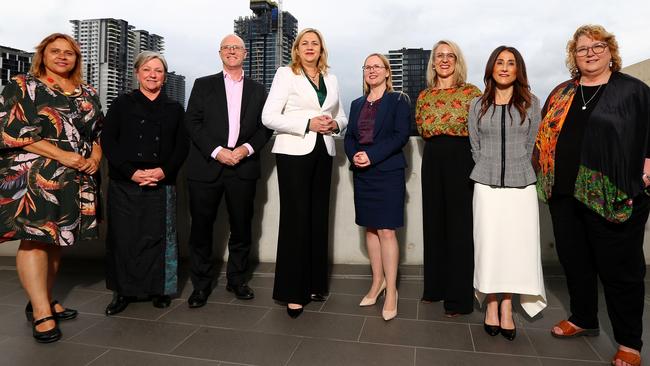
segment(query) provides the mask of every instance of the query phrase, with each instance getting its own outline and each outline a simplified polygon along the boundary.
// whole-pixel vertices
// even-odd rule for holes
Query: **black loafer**
[[[55,305],[60,304],[57,299],[51,302],[51,307],[53,315],[57,320],[68,320],[76,318],[78,314],[78,310],[68,308],[64,308],[64,310],[60,312],[55,312]],[[29,322],[33,322],[33,308],[31,302],[28,302],[25,308],[25,314],[26,318]]]
[[[171,300],[170,296],[166,295],[158,295],[152,297],[152,303],[154,307],[159,308],[166,308],[170,306],[171,302]]]
[[[508,329],[500,328],[500,332],[503,337],[510,341],[512,341],[515,339],[516,335],[516,328],[510,329]]]
[[[317,302],[322,302],[326,301],[327,298],[326,295],[319,293],[315,293],[310,295],[311,300]]]
[[[234,293],[236,298],[242,300],[249,300],[254,298],[254,293],[252,289],[248,286],[246,284],[243,284],[234,286],[228,285],[226,286],[226,290]]]
[[[188,304],[190,308],[198,308],[204,306],[207,302],[207,300],[210,294],[210,292],[205,290],[193,290],[193,291],[189,298],[188,299]]]
[[[59,328],[54,315],[46,317],[33,322],[33,336],[37,342],[42,343],[49,343],[57,341],[63,336]],[[42,332],[37,330],[36,326],[50,320],[54,320],[55,324],[54,328]]]
[[[130,302],[128,298],[119,294],[115,294],[112,301],[108,305],[105,310],[105,314],[108,316],[115,315],[125,310],[128,306]]]

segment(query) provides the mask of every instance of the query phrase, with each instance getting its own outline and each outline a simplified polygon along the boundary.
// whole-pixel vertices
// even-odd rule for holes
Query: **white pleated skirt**
[[[485,295],[495,293],[508,293],[519,294],[521,305],[529,316],[533,317],[546,307],[547,303],[543,278],[540,251],[539,207],[535,185],[530,185],[524,188],[495,188],[478,183],[474,185],[473,208],[474,230],[473,228],[475,268],[473,279],[476,298],[482,306]]]

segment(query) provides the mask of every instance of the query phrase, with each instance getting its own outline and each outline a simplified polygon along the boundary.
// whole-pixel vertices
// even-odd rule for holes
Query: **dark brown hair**
[[[531,106],[532,95],[528,81],[525,63],[522,56],[516,48],[502,45],[496,48],[491,54],[486,65],[484,77],[485,86],[485,90],[483,94],[480,98],[481,104],[481,108],[479,114],[479,119],[484,116],[491,105],[495,103],[496,86],[496,82],[493,77],[494,67],[501,52],[508,51],[514,55],[516,64],[516,78],[513,85],[513,94],[508,104],[508,113],[513,105],[517,109],[521,117],[521,123],[525,122],[527,109]]]
[[[76,85],[83,83],[82,76],[82,58],[80,48],[74,38],[66,34],[60,33],[53,33],[42,40],[35,48],[36,51],[33,58],[30,73],[38,78],[46,74],[45,66],[43,59],[46,47],[51,43],[58,39],[66,39],[75,53],[76,57],[75,64],[69,75],[70,80]]]

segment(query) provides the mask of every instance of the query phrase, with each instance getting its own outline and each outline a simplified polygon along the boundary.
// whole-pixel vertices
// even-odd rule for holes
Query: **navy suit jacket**
[[[353,166],[353,156],[360,151],[365,151],[371,163],[370,167],[375,167],[382,171],[387,171],[406,168],[407,164],[402,149],[408,141],[410,132],[411,110],[407,95],[395,92],[386,92],[383,96],[376,115],[373,136],[373,143],[366,145],[359,144],[359,138],[358,121],[366,96],[361,97],[353,101],[351,105],[348,125],[345,137],[345,152],[351,164],[350,170],[363,170]]]
[[[184,122],[191,141],[188,158],[186,162],[187,176],[189,180],[208,181],[213,181],[218,178],[223,167],[221,163],[211,157],[211,153],[219,146],[226,146],[228,141],[228,133],[229,127],[227,102],[223,72],[216,74],[196,79],[189,100]],[[266,98],[264,86],[248,77],[244,78],[240,117],[240,130],[236,147],[248,142],[254,150],[254,154],[242,160],[235,168],[236,174],[243,179],[257,179],[260,175],[259,153],[273,133],[261,124],[261,114]]]

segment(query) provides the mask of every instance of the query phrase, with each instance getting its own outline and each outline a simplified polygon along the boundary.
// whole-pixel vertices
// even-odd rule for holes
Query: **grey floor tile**
[[[424,303],[420,301],[418,303],[418,320],[427,320],[456,323],[483,324],[484,311],[476,309],[470,314],[461,315],[451,318],[445,316],[444,305],[442,301],[429,303]]]
[[[559,278],[546,278],[544,282],[545,282],[545,288],[547,297],[547,301],[548,307],[560,307],[565,309],[569,309],[569,297],[565,279],[561,277]]]
[[[76,309],[80,306],[84,304],[97,299],[105,295],[105,292],[101,292],[84,289],[74,288],[66,290],[54,288],[53,298],[58,300],[63,306],[72,308]]]
[[[473,350],[472,339],[468,324],[457,324],[425,321],[394,319],[388,322],[377,318],[368,318],[364,325],[360,340],[362,342],[378,343],[396,345],[464,350]]]
[[[118,317],[151,320],[155,320],[172,311],[177,307],[186,306],[186,302],[179,299],[175,299],[168,308],[161,309],[153,306],[151,301],[137,301],[131,302],[123,312],[122,312],[112,317]],[[101,295],[85,303],[77,308],[81,313],[90,314],[105,316],[105,310],[107,306],[112,300],[113,294],[102,294]]]
[[[414,349],[408,347],[388,346],[351,342],[334,341],[317,339],[304,339],[291,358],[287,366],[329,366],[334,365],[357,366],[364,366],[369,365],[380,366],[413,365],[414,361]]]
[[[209,303],[200,308],[192,309],[186,306],[179,306],[163,316],[160,320],[167,322],[183,323],[201,325],[230,328],[243,329],[249,329],[261,319],[269,310],[268,308],[249,306],[242,306],[227,304]]]
[[[299,318],[295,319],[290,318],[284,309],[272,310],[259,322],[255,325],[254,330],[262,332],[301,336],[330,339],[347,340],[352,340],[356,341],[358,337],[365,318],[360,316],[356,316],[333,314],[321,313],[309,311],[305,311]]]
[[[605,360],[610,360],[616,352],[618,345],[614,339],[612,333],[608,334],[602,331],[601,331],[600,335],[595,337],[584,337],[584,340],[587,341],[600,357],[600,359]],[[642,351],[642,359],[650,359],[650,351],[645,347]],[[644,339],[644,344],[649,341],[650,340]],[[648,329],[644,325],[644,329]]]
[[[185,357],[129,351],[119,350],[110,350],[87,366],[112,366],[116,365],[125,366],[162,365],[169,366],[221,366],[218,361],[193,359]]]
[[[12,336],[31,336],[31,328],[24,315],[24,306],[0,305],[0,325],[0,334]]]
[[[398,291],[400,298],[407,299],[413,299],[419,301],[421,298],[423,289],[423,285],[422,281],[403,280],[399,282]]]
[[[274,284],[274,278],[272,277],[262,277],[254,276],[248,283],[249,286],[255,288],[267,288],[272,289]]]
[[[231,302],[234,298],[233,294],[226,291],[225,285],[221,285],[212,289],[210,296],[208,298],[208,302],[217,303],[227,303]],[[187,300],[190,296],[193,290],[193,287],[189,281],[184,287],[180,295],[178,296],[180,299]]]
[[[539,356],[544,357],[560,358],[578,360],[599,361],[600,359],[583,337],[568,339],[558,339],[551,336],[548,330],[534,329],[527,329],[527,332],[536,351]]]
[[[275,302],[272,297],[272,289],[268,288],[253,288],[255,295],[254,299],[248,300],[240,300],[234,297],[230,302],[232,304],[249,305],[253,306],[272,307],[279,307],[284,305]]]
[[[156,322],[132,319],[111,318],[107,318],[102,321],[71,338],[69,341],[74,342],[91,345],[103,346],[162,353],[171,351],[174,347],[187,337],[198,328],[194,326]]]
[[[0,316],[0,324],[3,324],[0,328],[0,334],[4,334],[12,336],[32,337],[32,328],[31,323],[26,320],[23,309],[17,307],[12,311],[2,312],[6,315]],[[75,335],[101,321],[104,318],[92,315],[81,314],[76,318],[71,320],[61,321],[59,323],[60,328],[63,335],[63,340],[67,340]],[[4,310],[4,306],[0,306],[0,311]]]
[[[17,283],[19,282],[18,276],[15,270],[0,270],[0,282]]]
[[[492,366],[496,365],[503,366],[539,366],[539,361],[533,357],[503,355],[499,355],[480,353],[456,351],[436,350],[417,348],[415,366],[429,366],[433,365],[440,366]]]
[[[27,366],[36,365],[42,366],[57,365],[85,365],[106,351],[106,348],[60,342],[48,344],[38,344],[30,335],[29,337],[13,337],[0,343],[1,364],[16,366],[23,365]]]
[[[355,295],[359,295],[362,297],[367,293],[372,283],[371,279],[353,279],[333,278],[330,282],[330,293],[342,294]]]
[[[77,307],[77,310],[82,313],[98,315],[105,315],[105,310],[107,306],[112,300],[113,294],[107,293],[99,296]]]
[[[612,365],[608,362],[594,361],[579,361],[562,359],[540,358],[540,363],[541,361],[542,366],[597,366]]]
[[[15,304],[15,298],[17,297],[21,298],[24,306],[25,296],[21,286],[17,280],[15,283],[6,282],[0,283],[0,304]]]
[[[362,265],[340,264],[332,264],[331,267],[331,275],[336,276],[371,276],[372,272],[370,266],[371,265]]]
[[[213,328],[201,328],[176,348],[172,353],[176,355],[244,364],[277,366],[285,364],[300,341],[298,337],[232,330]]]
[[[374,306],[364,307],[359,307],[358,305],[363,296],[355,295],[351,295],[331,294],[321,311],[326,312],[355,315],[360,315],[376,317],[381,317],[384,297],[380,297]],[[417,317],[417,300],[399,298],[397,318],[414,319]]]
[[[495,336],[491,336],[486,333],[482,325],[470,325],[473,340],[475,349],[478,352],[494,353],[520,355],[536,356],[535,350],[526,334],[526,330],[522,328],[518,328],[516,337],[513,341],[509,341],[500,335]]]
[[[254,265],[253,264],[253,269],[254,275],[257,274],[273,274],[275,271],[275,263],[269,262],[262,262]]]

